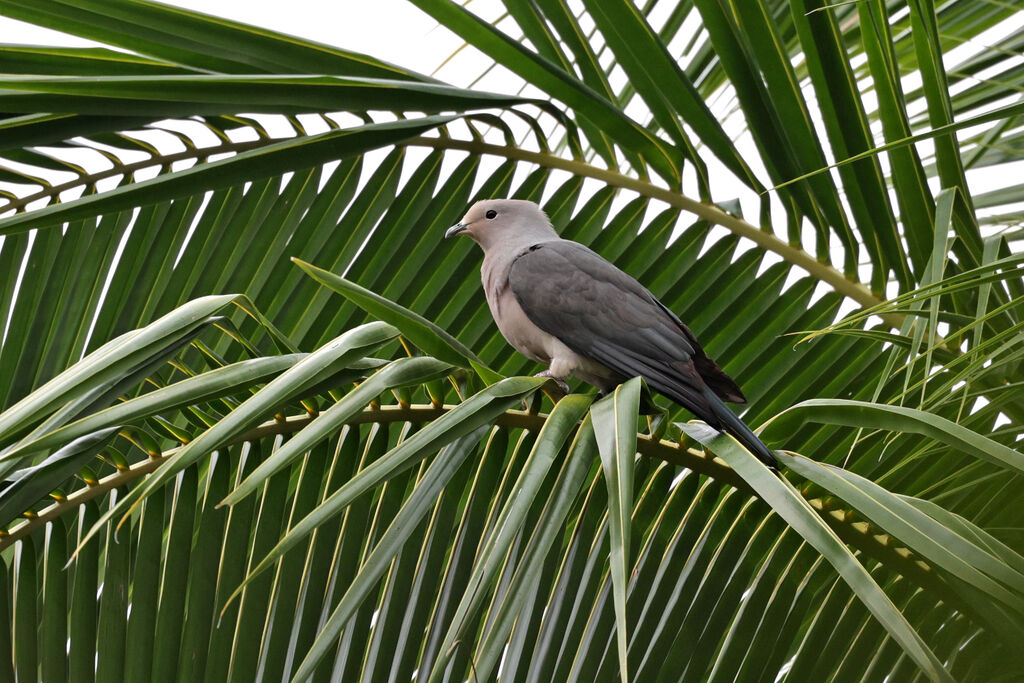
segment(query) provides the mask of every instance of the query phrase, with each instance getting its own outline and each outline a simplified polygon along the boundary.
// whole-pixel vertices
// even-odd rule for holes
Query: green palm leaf
[[[507,2],[501,23],[447,0],[412,1],[478,51],[459,50],[433,77],[362,54],[144,0],[0,1],[4,15],[95,41],[94,48],[0,45],[0,496],[0,605],[0,676],[22,680],[489,679],[512,680],[1016,680],[1022,670],[1021,418],[1021,184],[986,187],[981,172],[1006,175],[1021,153],[1021,12],[1010,3],[826,2]],[[634,382],[600,403],[577,393],[557,400],[496,331],[480,289],[473,245],[440,240],[473,200],[495,195],[537,200],[562,235],[588,245],[643,282],[685,320],[750,398],[742,417],[785,453],[781,479],[673,406],[639,417]],[[508,85],[486,93],[468,81],[503,66]]]

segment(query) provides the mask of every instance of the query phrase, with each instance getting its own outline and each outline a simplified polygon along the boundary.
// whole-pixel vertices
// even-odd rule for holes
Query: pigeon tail
[[[778,470],[778,463],[773,453],[754,433],[722,400],[710,387],[705,386],[701,392],[713,414],[720,421],[722,429],[734,437],[767,466],[772,469]]]

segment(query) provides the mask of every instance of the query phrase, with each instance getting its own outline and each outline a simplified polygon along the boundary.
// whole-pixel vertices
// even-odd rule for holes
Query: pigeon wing
[[[739,388],[703,351],[691,331],[636,280],[585,246],[565,239],[537,243],[521,252],[513,262],[509,272],[509,287],[528,318],[541,329],[556,337],[575,352],[599,363],[624,377],[642,376],[654,390],[672,399],[712,425],[720,423],[702,393],[706,385],[724,400],[741,402],[745,400]]]

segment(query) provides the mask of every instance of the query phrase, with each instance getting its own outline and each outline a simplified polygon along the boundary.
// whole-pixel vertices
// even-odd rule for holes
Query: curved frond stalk
[[[593,178],[611,186],[631,190],[648,197],[662,201],[676,208],[693,214],[710,223],[723,226],[739,236],[749,239],[764,249],[777,254],[790,263],[801,267],[842,295],[850,298],[865,307],[878,306],[883,302],[863,285],[845,276],[830,265],[816,259],[798,247],[784,242],[769,232],[758,228],[712,204],[699,201],[641,179],[549,154],[473,141],[426,138],[421,137],[408,141],[404,145],[428,147],[438,149],[457,149],[535,163],[548,168],[564,170],[579,176]],[[895,325],[899,319],[892,317],[891,322]]]

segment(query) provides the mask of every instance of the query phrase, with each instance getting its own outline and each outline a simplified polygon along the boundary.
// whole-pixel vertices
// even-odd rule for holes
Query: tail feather
[[[725,431],[732,435],[767,466],[778,471],[778,463],[773,453],[753,432],[721,399],[711,388],[705,387],[702,393],[715,417],[717,417]]]

